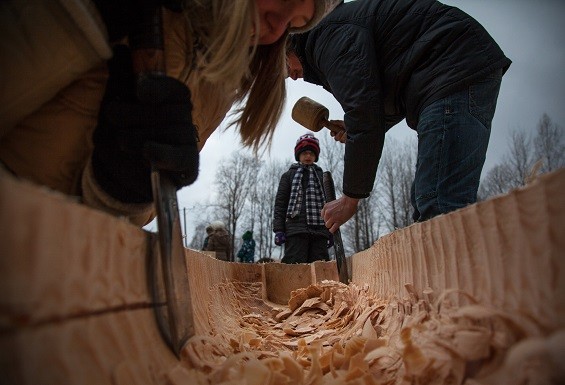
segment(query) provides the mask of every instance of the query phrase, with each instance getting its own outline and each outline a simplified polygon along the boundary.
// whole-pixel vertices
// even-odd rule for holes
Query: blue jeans
[[[442,213],[446,213],[476,202],[481,173],[485,160],[490,135],[491,125],[495,110],[503,71],[498,69],[488,76],[473,83],[463,90],[431,103],[421,112],[416,130],[418,137],[418,152],[415,176],[411,191],[411,198],[414,209],[413,220],[424,221]]]

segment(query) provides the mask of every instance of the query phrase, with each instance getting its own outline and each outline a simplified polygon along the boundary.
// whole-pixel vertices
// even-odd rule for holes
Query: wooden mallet
[[[326,107],[315,101],[305,96],[299,99],[295,104],[292,110],[292,119],[306,128],[312,131],[317,132],[321,130],[324,127],[337,134],[344,130],[341,126],[331,122],[328,120],[329,116],[329,111]]]

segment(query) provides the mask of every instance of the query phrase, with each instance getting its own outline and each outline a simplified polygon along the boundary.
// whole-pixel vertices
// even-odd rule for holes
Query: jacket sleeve
[[[112,52],[107,42],[105,28],[95,8],[82,1],[49,1],[31,0],[23,2],[16,0],[2,1],[2,36],[2,60],[0,60],[0,72],[2,79],[2,92],[0,92],[0,137],[26,116],[54,97],[58,92],[76,79],[78,74],[82,74],[99,65],[109,58]]]
[[[316,37],[316,46],[311,59],[314,63],[314,67],[323,75],[326,85],[345,111],[344,120],[347,132],[347,140],[345,146],[343,192],[350,197],[359,198],[368,197],[373,187],[379,162],[384,144],[385,128],[384,98],[376,47],[370,30],[351,24],[336,24],[324,28]]]
[[[274,209],[273,224],[273,232],[286,232],[286,214],[288,206],[290,195],[291,184],[290,179],[290,171],[287,171],[281,176],[275,199]]]

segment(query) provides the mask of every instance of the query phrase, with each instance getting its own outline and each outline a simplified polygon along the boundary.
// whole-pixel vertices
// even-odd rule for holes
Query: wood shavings
[[[263,384],[267,385],[362,384],[382,385],[435,384],[493,385],[514,384],[497,375],[506,367],[514,367],[512,363],[503,364],[508,351],[519,342],[529,337],[541,338],[544,328],[519,315],[511,315],[481,306],[474,298],[458,291],[443,292],[431,303],[433,297],[431,290],[419,296],[411,285],[407,285],[408,298],[383,300],[375,297],[366,288],[332,281],[323,282],[292,292],[287,309],[274,308],[260,299],[261,287],[259,283],[224,282],[211,289],[222,293],[217,303],[209,304],[210,335],[192,337],[183,349],[181,362],[185,370],[197,372],[196,378],[206,378],[207,384]],[[456,307],[452,303],[453,295],[464,297],[469,305]],[[519,358],[526,355],[515,353]]]

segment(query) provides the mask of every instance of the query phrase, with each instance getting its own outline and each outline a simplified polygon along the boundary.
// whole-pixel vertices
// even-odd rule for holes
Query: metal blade
[[[151,176],[153,191],[157,214],[161,268],[155,271],[162,271],[162,280],[155,276],[153,284],[158,286],[159,282],[163,282],[167,313],[166,323],[162,318],[162,312],[157,312],[158,323],[164,335],[175,354],[179,356],[182,348],[186,342],[194,333],[194,323],[189,283],[179,215],[176,188],[167,176],[154,169]],[[154,288],[154,295],[159,295],[160,288]],[[162,328],[168,323],[168,331]]]

